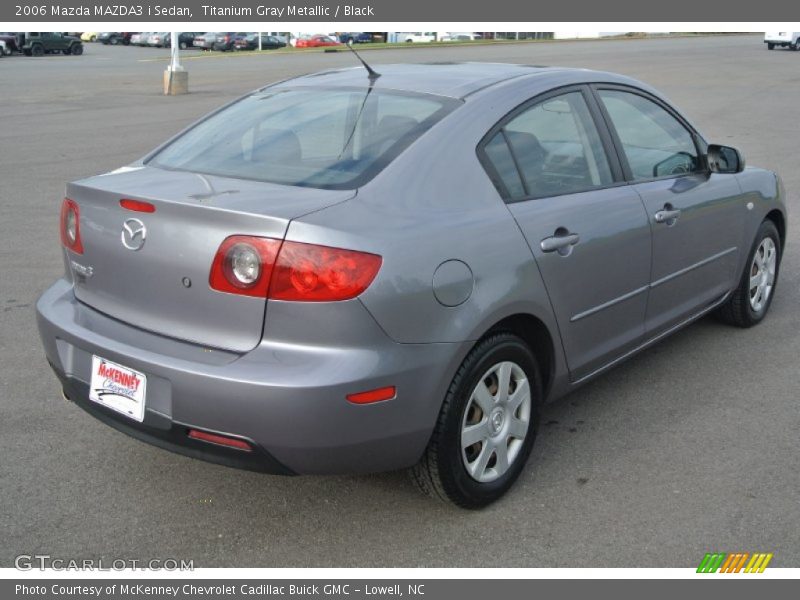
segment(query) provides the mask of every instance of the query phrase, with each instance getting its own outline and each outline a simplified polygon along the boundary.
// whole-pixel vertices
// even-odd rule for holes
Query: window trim
[[[626,182],[630,184],[640,184],[658,181],[710,175],[705,148],[707,143],[700,133],[671,105],[655,95],[637,87],[614,83],[594,83],[589,85],[591,94],[599,112],[602,116],[603,120],[616,149],[617,157],[622,168]],[[601,90],[624,92],[634,94],[652,102],[663,109],[679,123],[689,133],[697,153],[699,169],[690,173],[678,174],[671,174],[643,179],[636,179],[634,176],[615,126],[600,96]]]
[[[628,184],[616,146],[589,84],[581,83],[561,86],[536,95],[526,100],[511,110],[493,125],[481,139],[476,148],[477,158],[505,203],[509,204],[578,194],[617,187]],[[519,167],[516,155],[504,132],[504,127],[522,113],[549,99],[580,91],[586,104],[592,122],[599,137],[612,177],[612,182],[608,184],[588,187],[552,195],[538,196],[529,194],[526,181]],[[510,192],[486,153],[485,148],[495,135],[502,131],[525,193],[523,198],[512,198]]]

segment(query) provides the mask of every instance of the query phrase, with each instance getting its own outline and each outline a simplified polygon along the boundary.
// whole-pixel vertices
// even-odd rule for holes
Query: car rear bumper
[[[365,324],[366,345],[333,347],[263,341],[251,351],[241,354],[213,349],[146,332],[106,316],[74,299],[71,282],[59,280],[37,301],[37,320],[47,359],[60,380],[66,396],[95,417],[136,438],[176,452],[230,466],[280,474],[377,472],[407,467],[415,463],[424,451],[449,382],[471,344],[399,344],[392,341],[372,321],[375,331]],[[93,354],[141,372],[148,376],[145,419],[141,424],[87,399]],[[190,428],[234,436],[251,442],[252,453],[191,439],[187,434]],[[395,399],[366,405],[351,404],[346,395],[392,385],[398,388]],[[357,299],[345,310],[362,311],[372,319]]]

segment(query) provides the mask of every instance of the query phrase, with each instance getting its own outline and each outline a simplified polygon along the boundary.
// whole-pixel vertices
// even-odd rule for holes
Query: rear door
[[[658,99],[632,88],[616,86],[597,86],[596,92],[618,146],[626,175],[643,201],[652,227],[653,251],[651,286],[646,320],[648,333],[656,334],[684,320],[718,299],[735,285],[746,210],[738,183],[734,175],[709,173],[702,155],[700,138],[676,112]]]
[[[622,184],[622,176],[609,139],[597,126],[600,119],[588,88],[579,86],[542,96],[512,113],[488,134],[482,149],[482,158],[525,237],[541,272],[556,316],[572,379],[580,380],[625,353],[642,340],[650,270],[650,231],[647,215],[638,194],[630,187]]]

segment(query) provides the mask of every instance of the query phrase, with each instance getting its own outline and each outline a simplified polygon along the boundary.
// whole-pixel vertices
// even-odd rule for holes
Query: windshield
[[[459,101],[438,96],[362,89],[329,89],[313,88],[258,92],[243,99],[198,124],[147,161],[152,166],[291,185],[336,189],[350,189],[361,185],[373,177],[424,132],[454,108]]]

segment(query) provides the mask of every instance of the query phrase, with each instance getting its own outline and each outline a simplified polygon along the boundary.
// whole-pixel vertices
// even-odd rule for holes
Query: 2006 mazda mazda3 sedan
[[[379,74],[357,69],[327,71],[266,86],[209,115],[131,166],[69,184],[60,217],[65,273],[37,302],[38,322],[46,354],[68,397],[95,417],[137,438],[177,452],[227,465],[283,474],[360,473],[409,467],[422,490],[465,507],[480,507],[500,497],[521,473],[535,439],[538,408],[712,310],[736,326],[748,327],[764,319],[774,295],[787,226],[782,186],[775,173],[745,166],[739,151],[710,143],[654,89],[624,76],[587,70],[492,64],[381,65]]]

